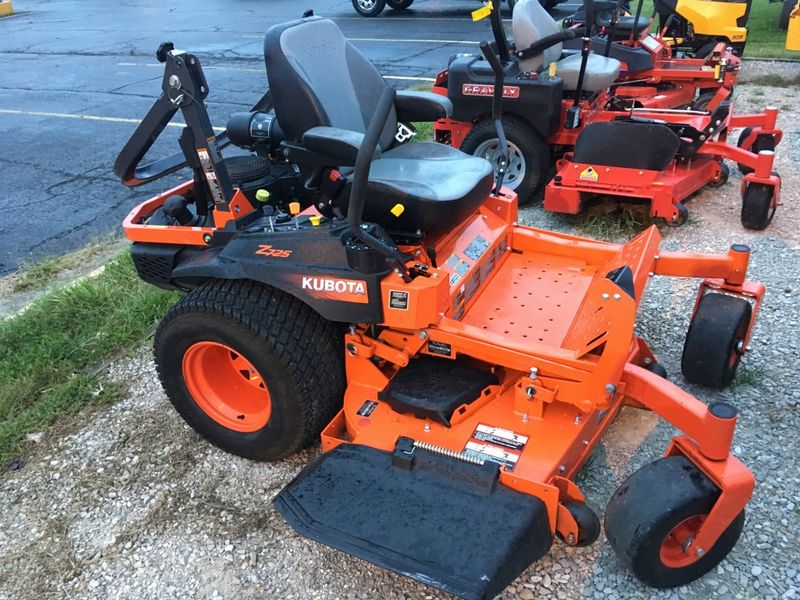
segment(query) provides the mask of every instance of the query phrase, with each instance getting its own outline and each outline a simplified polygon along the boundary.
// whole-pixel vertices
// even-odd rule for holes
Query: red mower
[[[650,86],[647,94],[635,98],[629,94],[637,88],[618,81],[622,65],[618,60],[591,52],[592,40],[584,37],[580,54],[564,52],[562,41],[576,39],[577,29],[560,30],[536,0],[520,0],[514,11],[515,46],[511,52],[495,10],[492,17],[496,54],[503,67],[507,147],[502,151],[490,117],[490,97],[497,80],[487,62],[476,55],[459,55],[437,76],[433,91],[448,97],[453,102],[453,118],[439,120],[435,126],[436,140],[497,163],[502,154],[509,153],[505,184],[517,193],[521,202],[529,201],[545,183],[544,205],[547,210],[576,214],[592,199],[601,195],[650,202],[650,214],[676,226],[684,223],[689,215],[684,202],[705,186],[722,186],[728,179],[727,158],[737,163],[743,175],[741,221],[746,228],[763,229],[769,225],[780,200],[780,177],[773,172],[774,150],[783,135],[776,125],[778,110],[770,107],[758,114],[734,116],[728,87],[719,86],[702,110],[659,108],[644,105],[659,102],[658,86]],[[726,140],[731,129],[745,128],[736,147]],[[727,53],[733,64],[739,60]]]

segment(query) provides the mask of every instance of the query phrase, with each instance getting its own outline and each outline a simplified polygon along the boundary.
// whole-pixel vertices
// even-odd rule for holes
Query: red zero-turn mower
[[[163,44],[158,54],[165,63],[163,93],[116,161],[115,172],[130,186],[186,164],[194,169],[193,179],[134,208],[123,224],[140,277],[156,285],[188,292],[162,319],[154,338],[158,376],[177,411],[198,433],[225,450],[252,459],[279,460],[320,439],[324,451],[275,498],[277,508],[300,534],[467,599],[492,598],[559,539],[575,547],[593,543],[600,533],[600,521],[573,480],[623,405],[652,410],[682,432],[669,443],[662,457],[629,476],[606,509],[605,534],[622,561],[645,583],[658,587],[680,586],[708,572],[728,554],[743,530],[744,509],[754,489],[754,476],[729,451],[738,414],[733,406],[718,402],[707,406],[669,381],[645,341],[634,334],[635,316],[651,276],[702,277],[683,353],[682,370],[688,381],[719,387],[729,384],[747,347],[765,287],[746,279],[750,249],[737,244],[721,255],[663,252],[655,226],[621,246],[517,225],[517,197],[502,186],[502,165],[494,182],[490,163],[441,144],[394,142],[399,120],[434,120],[450,114],[450,101],[433,93],[395,92],[331,21],[312,16],[272,27],[264,38],[269,91],[251,114],[233,117],[224,139],[256,151],[250,158],[264,160],[263,187],[250,195],[234,186],[202,103],[209,90],[196,57]],[[184,155],[138,167],[146,151],[178,109],[187,123],[180,140]],[[501,115],[502,67],[485,42],[481,47],[498,78],[493,106],[497,137],[504,139]],[[281,179],[284,167],[302,180],[302,190]]]
[[[494,75],[488,63],[475,55],[459,55],[437,77],[433,90],[453,101],[453,117],[435,123],[436,140],[496,163],[503,154],[508,153],[507,186],[528,202],[545,182],[544,207],[550,211],[580,213],[586,201],[598,196],[613,196],[650,202],[650,214],[676,226],[685,222],[689,214],[683,202],[706,185],[722,186],[729,176],[724,158],[737,162],[743,176],[741,222],[751,229],[766,229],[780,201],[780,177],[772,171],[775,147],[783,137],[776,125],[778,109],[768,108],[761,114],[735,115],[726,99],[730,90],[721,86],[703,110],[639,108],[634,98],[618,95],[619,87],[615,83],[621,65],[617,60],[590,52],[590,40],[585,38],[581,54],[562,54],[561,41],[575,37],[575,29],[559,30],[536,0],[520,0],[516,5],[513,20],[517,46],[510,54],[500,19],[493,16],[494,46],[504,71],[504,122],[508,147],[500,146],[490,116]],[[737,147],[727,143],[728,131],[744,127]],[[556,174],[550,177],[554,157]],[[554,26],[557,32],[546,34]]]

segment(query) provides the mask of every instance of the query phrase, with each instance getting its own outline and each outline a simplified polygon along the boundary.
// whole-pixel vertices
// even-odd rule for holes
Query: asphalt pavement
[[[248,109],[266,89],[262,50],[263,35],[271,25],[298,17],[307,9],[336,21],[347,37],[376,64],[389,82],[400,87],[428,85],[453,53],[477,51],[477,43],[491,36],[488,20],[472,23],[470,11],[480,6],[476,0],[419,0],[407,11],[386,10],[380,17],[368,19],[356,14],[349,0],[217,0],[108,2],[104,0],[13,0],[17,14],[0,20],[0,207],[6,216],[0,223],[0,275],[16,269],[20,263],[62,253],[119,228],[123,218],[137,202],[175,183],[174,177],[132,190],[122,187],[111,171],[116,155],[160,92],[161,65],[153,58],[157,46],[166,39],[200,56],[209,84],[208,108],[215,125],[223,127],[230,113]],[[169,129],[154,151],[175,152],[178,129]]]

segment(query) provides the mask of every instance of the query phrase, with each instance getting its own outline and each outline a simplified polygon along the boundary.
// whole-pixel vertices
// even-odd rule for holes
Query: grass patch
[[[11,286],[13,292],[29,291],[44,288],[59,274],[63,271],[77,267],[107,249],[114,239],[109,237],[97,240],[79,250],[64,255],[44,258],[34,262],[23,263],[13,279]]]
[[[122,390],[112,385],[96,372],[96,366],[113,356],[138,346],[147,337],[155,322],[175,299],[175,294],[165,292],[142,282],[137,276],[129,252],[124,253],[110,262],[100,275],[49,293],[37,300],[22,314],[0,322],[0,460],[4,463],[17,452],[26,434],[47,426],[62,414],[74,413],[86,405],[110,402],[118,398]]]
[[[413,139],[413,141],[432,141],[434,137],[434,123],[430,122],[415,122],[411,124],[416,130],[416,134]]]
[[[793,78],[787,78],[775,73],[766,73],[747,79],[746,83],[763,86],[786,88],[800,86],[800,74],[799,74]]]
[[[762,368],[755,366],[749,366],[743,363],[738,368],[731,385],[732,387],[756,385],[763,380],[765,374]]]
[[[611,241],[637,233],[657,222],[649,216],[649,203],[641,205],[611,201],[592,206],[582,213],[568,218],[571,224],[590,237]]]

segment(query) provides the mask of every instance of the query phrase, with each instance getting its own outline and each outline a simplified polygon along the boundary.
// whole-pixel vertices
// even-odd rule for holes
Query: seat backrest
[[[371,62],[346,40],[340,29],[330,20],[317,17],[309,17],[271,27],[265,36],[264,50],[267,75],[277,119],[288,141],[299,142],[306,131],[317,126],[329,126],[364,133],[386,83]],[[379,142],[382,151],[390,147],[397,128],[396,110],[392,108]]]
[[[516,50],[523,50],[529,47],[534,43],[547,36],[557,33],[561,30],[558,24],[547,12],[538,0],[518,0],[514,6],[512,22],[512,27]],[[559,43],[528,59],[520,61],[520,70],[528,72],[536,71],[541,67],[547,68],[549,64],[560,59],[563,49],[563,45]]]

